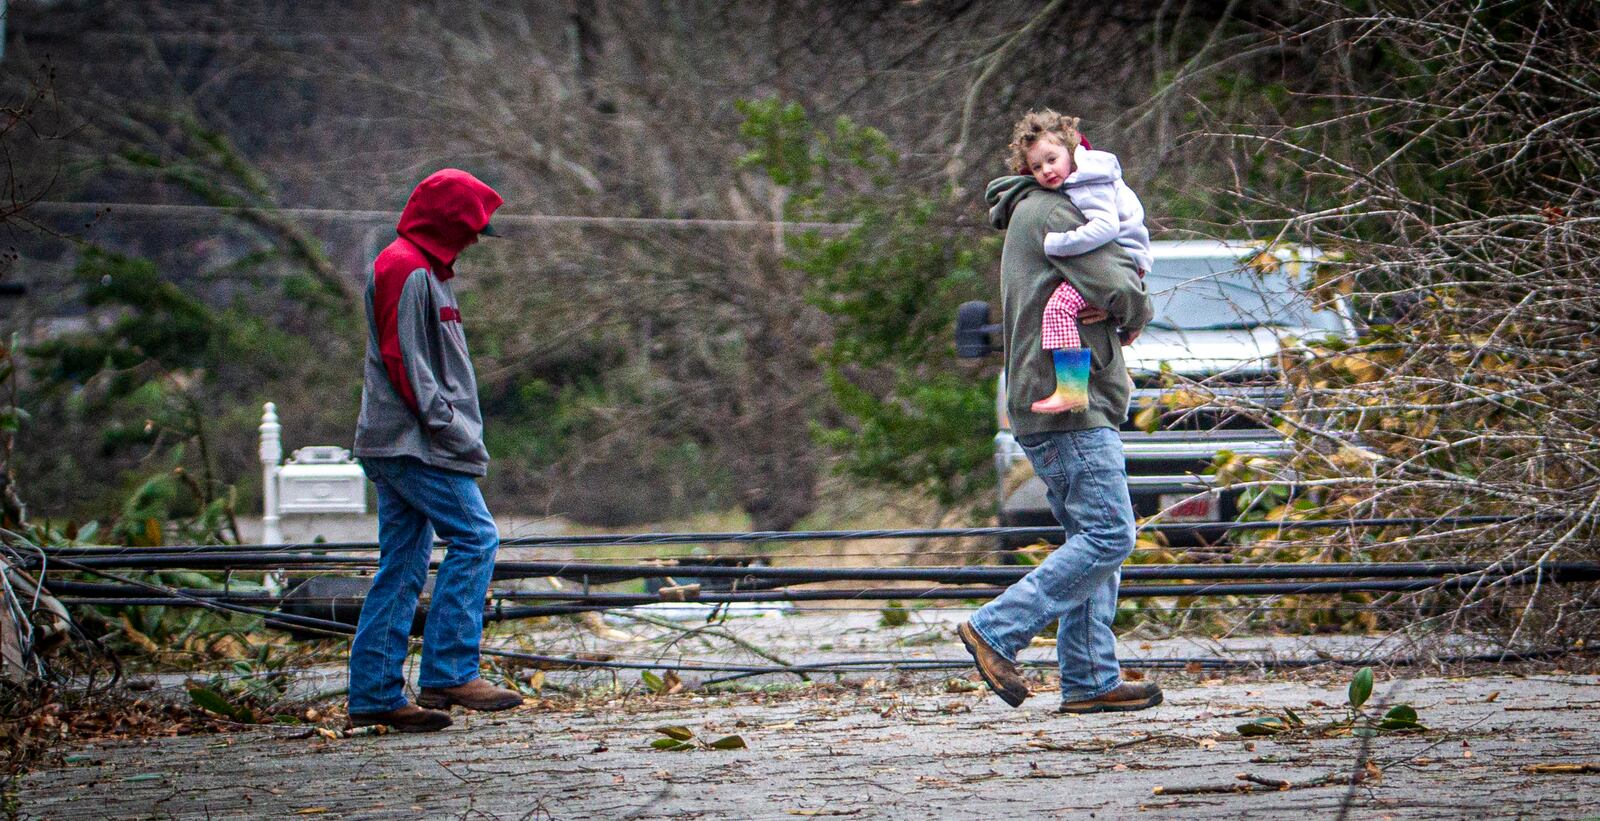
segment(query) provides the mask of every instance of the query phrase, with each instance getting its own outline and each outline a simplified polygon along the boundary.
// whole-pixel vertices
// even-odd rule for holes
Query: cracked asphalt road
[[[63,751],[70,763],[29,772],[19,783],[19,815],[26,818],[391,817],[563,818],[1030,817],[1334,817],[1347,797],[1357,818],[1600,817],[1600,774],[1531,774],[1524,768],[1534,764],[1600,762],[1600,676],[1563,673],[1546,667],[1546,672],[1514,676],[1503,669],[1463,678],[1381,678],[1370,703],[1410,702],[1429,731],[1374,739],[1317,735],[1245,739],[1234,727],[1289,706],[1313,725],[1342,719],[1349,670],[1276,676],[1165,673],[1166,703],[1150,712],[1070,717],[1054,713],[1055,694],[1045,690],[1014,711],[985,692],[963,692],[940,675],[886,675],[758,692],[654,696],[637,690],[571,701],[552,697],[503,714],[456,713],[457,725],[432,735],[286,738],[282,729],[101,743]],[[1368,758],[1377,766],[1360,785],[1173,795],[1174,788],[1245,786],[1238,774],[1297,783],[1355,771]],[[648,747],[662,725],[685,725],[705,740],[738,733],[749,749],[660,752]],[[944,643],[916,650],[950,656]]]

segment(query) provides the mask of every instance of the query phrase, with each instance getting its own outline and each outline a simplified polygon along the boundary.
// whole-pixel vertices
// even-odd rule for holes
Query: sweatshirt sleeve
[[[1119,225],[1116,203],[1117,193],[1114,183],[1096,183],[1069,188],[1066,193],[1083,214],[1086,220],[1085,224],[1071,231],[1046,233],[1044,244],[1045,253],[1051,256],[1073,256],[1089,252],[1115,239],[1118,233]]]
[[[396,331],[404,374],[410,385],[415,401],[414,410],[430,436],[456,442],[476,439],[463,430],[452,406],[442,395],[434,363],[439,360],[432,342],[434,336],[428,333],[430,323],[435,321],[436,312],[429,295],[427,270],[419,269],[410,275],[402,290],[396,310]]]
[[[1106,310],[1117,327],[1126,331],[1140,330],[1154,315],[1144,281],[1137,276],[1137,267],[1124,249],[1114,243],[1103,243],[1087,253],[1064,257],[1046,254],[1045,258],[1062,278],[1073,285],[1089,304]],[[1069,233],[1050,230],[1057,227],[1075,229],[1081,226],[1069,203],[1063,199],[1053,208],[1045,221],[1044,236],[1054,233]]]

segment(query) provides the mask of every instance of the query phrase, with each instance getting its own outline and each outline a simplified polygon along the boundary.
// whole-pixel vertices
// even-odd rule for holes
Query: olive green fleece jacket
[[[1118,428],[1127,416],[1132,385],[1122,355],[1118,331],[1139,331],[1152,317],[1151,303],[1132,257],[1114,241],[1077,257],[1049,257],[1043,250],[1045,233],[1070,231],[1084,224],[1086,219],[1064,194],[1041,187],[1031,176],[1007,176],[991,181],[986,191],[991,226],[1006,231],[1001,264],[1001,279],[1007,377],[1007,406],[1014,435],[1108,427]],[[1041,323],[1044,306],[1063,279],[1071,283],[1089,304],[1108,310],[1111,320],[1080,326],[1083,343],[1092,352],[1088,409],[1058,414],[1035,414],[1030,409],[1031,403],[1049,396],[1055,389],[1053,357],[1042,348]]]

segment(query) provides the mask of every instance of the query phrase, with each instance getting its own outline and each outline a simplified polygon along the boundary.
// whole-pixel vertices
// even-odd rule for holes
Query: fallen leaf
[[[656,728],[656,732],[660,733],[672,739],[680,741],[686,741],[693,738],[694,733],[686,727],[678,725],[670,725]]]

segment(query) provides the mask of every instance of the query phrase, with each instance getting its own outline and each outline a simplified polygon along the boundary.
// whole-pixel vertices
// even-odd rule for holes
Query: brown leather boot
[[[1029,696],[1028,687],[1016,664],[1002,656],[985,642],[967,622],[958,626],[957,633],[967,650],[973,657],[980,675],[991,690],[1010,706],[1017,707]]]
[[[1161,704],[1164,697],[1160,687],[1152,683],[1134,683],[1124,682],[1112,690],[1096,698],[1082,701],[1063,702],[1058,711],[1064,713],[1083,714],[1105,712],[1119,712],[1143,710]]]
[[[521,706],[524,697],[514,691],[493,686],[481,678],[476,678],[464,684],[448,688],[422,688],[418,701],[421,706],[436,709],[447,709],[453,704],[480,711],[499,711]]]
[[[448,713],[427,709],[411,704],[393,710],[377,713],[353,713],[349,715],[349,723],[352,728],[378,725],[387,726],[398,732],[407,733],[430,732],[441,730],[451,725],[452,720]]]

